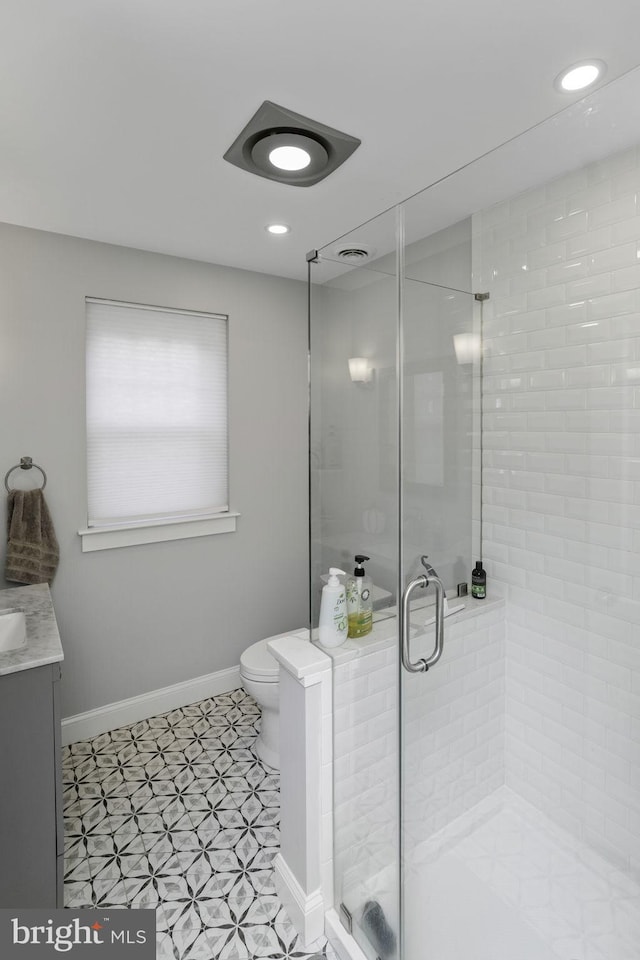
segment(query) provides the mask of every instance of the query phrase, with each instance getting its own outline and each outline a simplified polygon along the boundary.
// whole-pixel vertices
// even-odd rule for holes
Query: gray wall
[[[0,224],[0,468],[1,474],[27,454],[48,471],[47,499],[60,543],[61,559],[52,592],[65,652],[63,671],[63,717],[238,664],[243,648],[263,637],[307,624],[307,341],[305,287],[304,283]],[[84,299],[86,295],[229,314],[230,371],[230,508],[241,512],[236,533],[82,554],[78,529],[86,527],[85,389],[84,384],[85,316]],[[4,572],[5,536],[0,537],[0,571]]]

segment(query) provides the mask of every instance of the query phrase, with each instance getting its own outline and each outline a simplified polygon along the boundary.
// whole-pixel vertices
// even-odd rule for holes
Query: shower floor
[[[612,960],[640,960],[640,885],[597,853],[568,834],[507,788],[502,789],[415,850],[405,876],[406,957],[415,960],[428,955],[433,960]]]

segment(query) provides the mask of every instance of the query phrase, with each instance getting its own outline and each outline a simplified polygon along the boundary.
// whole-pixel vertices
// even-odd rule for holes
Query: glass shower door
[[[400,513],[403,522],[400,588],[406,593],[402,626],[404,668],[401,672],[401,827],[403,960],[420,960],[429,955],[442,960],[479,959],[465,912],[465,889],[447,858],[446,827],[477,803],[479,790],[476,763],[480,764],[488,747],[473,725],[483,723],[474,706],[467,716],[465,694],[475,686],[477,661],[469,625],[475,612],[470,586],[472,566],[479,555],[479,490],[473,479],[479,477],[479,451],[474,441],[479,431],[480,305],[469,291],[471,228],[468,221],[431,238],[425,250],[418,243],[407,246],[402,298],[402,383]],[[492,777],[490,755],[486,753],[488,779]],[[447,250],[445,272],[439,250]],[[464,936],[457,944],[453,926]],[[414,586],[407,598],[407,584]]]
[[[356,553],[368,557],[365,567],[373,582],[373,632],[327,652],[333,660],[333,855],[334,905],[339,917],[369,960],[397,950],[399,938],[398,754],[399,732],[396,592],[399,562],[398,487],[398,381],[397,362],[398,288],[396,272],[396,219],[394,210],[320,252],[310,267],[311,499],[311,628],[318,626],[321,590],[330,566],[353,574]]]
[[[434,672],[413,674],[402,671],[400,657],[400,601],[408,580],[435,570],[446,591],[450,615],[444,619],[447,642],[460,604],[470,607],[470,596],[457,600],[457,584],[468,583],[478,541],[478,451],[473,448],[478,429],[479,305],[468,291],[471,269],[471,229],[468,221],[402,248],[402,212],[394,209],[320,252],[310,267],[311,497],[311,626],[317,628],[321,588],[331,565],[351,574],[356,553],[369,557],[366,567],[374,582],[374,621],[372,633],[328,652],[333,661],[334,833],[334,904],[340,918],[368,960],[421,960],[434,930],[424,940],[424,906],[411,898],[416,888],[411,877],[428,837],[438,830],[452,801],[458,769],[444,763],[440,749],[445,729],[432,738],[428,723],[455,715],[455,708],[443,707],[443,695],[453,698],[458,687],[443,683],[453,675],[447,650]],[[433,645],[434,589],[417,588],[410,605],[410,657],[426,657]],[[340,257],[344,250],[365,252],[360,264]],[[401,921],[403,889],[405,914],[416,913],[407,934]]]

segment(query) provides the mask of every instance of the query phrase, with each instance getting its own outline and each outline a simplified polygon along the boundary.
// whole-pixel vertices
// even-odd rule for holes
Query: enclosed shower
[[[366,554],[373,583],[373,633],[331,650],[333,686],[333,812],[334,916],[342,931],[340,955],[377,960],[640,960],[640,242],[640,73],[634,71],[341,238],[309,254],[310,370],[311,625],[317,627],[321,587],[330,565],[352,573],[355,554]],[[472,569],[479,560],[488,573],[486,599],[471,597]]]

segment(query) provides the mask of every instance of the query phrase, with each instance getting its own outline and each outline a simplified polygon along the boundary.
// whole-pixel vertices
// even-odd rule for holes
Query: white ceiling
[[[305,277],[305,251],[325,244],[454,169],[554,113],[572,101],[554,90],[553,79],[564,66],[590,56],[608,62],[607,83],[636,66],[640,58],[640,4],[635,0],[536,0],[535,4],[516,0],[323,0],[29,0],[2,0],[0,7],[0,221],[292,277]],[[363,143],[341,169],[311,188],[290,187],[255,177],[223,161],[222,155],[265,98],[360,138]],[[263,226],[274,219],[292,225],[287,238],[270,238]],[[632,118],[640,141],[640,116]]]

